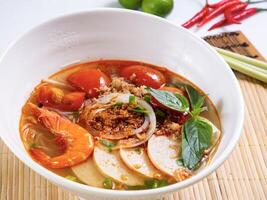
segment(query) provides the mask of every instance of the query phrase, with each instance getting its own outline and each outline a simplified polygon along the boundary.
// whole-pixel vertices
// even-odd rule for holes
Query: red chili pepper
[[[224,13],[225,18],[228,22],[233,23],[240,24],[240,21],[234,19],[233,14],[239,11],[241,11],[245,9],[248,5],[247,3],[241,2],[240,3],[230,8],[225,10]]]
[[[213,4],[209,4],[209,7],[212,8],[217,8],[230,1],[234,1],[232,0],[222,0],[218,2]],[[253,4],[259,3],[266,2],[267,0],[263,0],[253,1],[249,0],[244,3]]]
[[[208,14],[209,10],[209,9],[208,5],[205,5],[200,11],[193,16],[193,17],[183,24],[181,25],[186,28],[190,28],[194,25],[199,22]]]
[[[217,8],[216,8],[202,19],[202,21],[196,26],[200,27],[202,26],[214,18],[221,14],[227,9],[235,5],[240,3],[240,1],[234,0],[236,1],[231,1],[227,2],[221,6]]]
[[[213,4],[212,4],[207,5],[211,8],[217,8],[230,1],[234,1],[232,0],[222,0],[218,2]]]
[[[233,17],[234,20],[236,20],[240,21],[249,17],[259,12],[263,11],[267,11],[267,9],[255,8],[251,8],[244,10]],[[209,31],[217,28],[231,24],[234,24],[230,22],[229,22],[225,19],[223,20],[222,20],[218,22],[208,29]]]

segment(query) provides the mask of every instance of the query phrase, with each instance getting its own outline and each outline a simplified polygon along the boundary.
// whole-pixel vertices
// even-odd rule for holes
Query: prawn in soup
[[[96,187],[108,189],[121,190],[152,189],[179,182],[191,177],[208,164],[212,158],[220,141],[221,134],[220,121],[216,110],[208,96],[192,83],[186,79],[165,68],[134,61],[122,61],[102,60],[100,61],[80,63],[66,68],[52,75],[48,79],[44,79],[35,88],[22,109],[20,124],[20,132],[23,143],[29,154],[34,160],[53,172],[70,180]]]

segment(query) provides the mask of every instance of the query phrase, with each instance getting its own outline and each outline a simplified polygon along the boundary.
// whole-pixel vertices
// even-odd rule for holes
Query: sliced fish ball
[[[96,187],[101,187],[103,186],[103,182],[105,178],[99,171],[96,166],[94,162],[92,157],[91,156],[88,160],[82,163],[71,168],[74,174],[83,182],[88,185]]]
[[[96,146],[94,152],[94,160],[96,164],[97,167],[103,175],[111,178],[115,181],[131,186],[142,185],[144,184],[144,178],[135,173],[126,166],[123,162],[120,157],[119,151],[117,150],[110,152],[98,146]]]
[[[181,142],[180,142],[172,137],[164,136],[157,136],[153,135],[150,139],[148,143],[148,150],[147,148],[148,155],[151,161],[154,165],[157,168],[161,171],[175,178],[174,172],[178,169],[182,167],[177,164],[176,161],[178,158],[179,153],[180,155],[181,146]],[[219,140],[221,133],[221,131],[211,122],[207,119],[202,117],[200,117],[200,119],[210,124],[212,128],[213,133],[212,136],[212,143],[211,148],[213,148]]]
[[[148,178],[162,178],[162,176],[161,172],[154,167],[149,158],[145,149],[140,147],[135,147],[137,148],[121,149],[120,150],[120,155],[125,164],[130,168],[135,171],[139,173]]]
[[[147,150],[149,158],[156,168],[165,173],[173,177],[174,177],[174,173],[177,169],[181,168],[176,162],[177,159],[180,154],[180,150],[181,144],[178,140],[173,138],[174,137],[169,137],[164,135],[160,136],[156,136],[154,135],[149,139],[148,143],[148,147]]]

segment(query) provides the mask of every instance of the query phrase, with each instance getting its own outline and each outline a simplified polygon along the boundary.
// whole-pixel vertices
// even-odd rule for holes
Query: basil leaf
[[[189,109],[189,103],[186,97],[182,95],[176,93],[172,93],[176,96],[177,100],[178,98],[179,100],[182,104],[182,110],[184,110],[184,112],[189,112],[190,107]]]
[[[197,108],[193,109],[190,113],[193,118],[198,116],[201,112],[202,109],[200,108]]]
[[[198,118],[195,119],[193,118],[189,120],[183,125],[182,134],[182,157],[184,166],[188,168],[189,169],[193,169],[197,167],[199,162],[202,158],[204,150],[209,148],[211,144],[212,131],[212,127],[206,122]]]
[[[187,94],[188,94],[191,105],[191,106],[193,110],[198,109],[202,107],[204,103],[205,96],[199,94],[199,92],[193,87],[189,85],[186,85],[185,90],[186,88]]]
[[[170,92],[161,90],[158,90],[151,88],[148,87],[147,89],[154,98],[159,102],[165,106],[171,109],[176,110],[180,112],[189,112],[189,104],[188,100],[184,96]]]

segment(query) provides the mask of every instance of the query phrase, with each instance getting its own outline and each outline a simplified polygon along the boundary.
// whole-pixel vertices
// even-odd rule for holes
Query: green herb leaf
[[[212,131],[212,127],[206,122],[198,118],[195,119],[193,118],[189,120],[183,125],[182,134],[182,157],[184,166],[188,168],[189,169],[195,169],[197,166],[203,155],[204,150],[210,147],[211,143]]]
[[[38,145],[34,142],[30,142],[29,144],[29,148],[38,148]]]
[[[137,190],[152,189],[163,187],[168,185],[168,181],[163,179],[162,180],[152,179],[148,179],[150,180],[145,180],[144,185],[136,186],[128,186],[128,190]]]
[[[77,182],[78,181],[77,177],[70,175],[68,175],[64,177],[67,179],[75,182]]]
[[[163,180],[152,179],[150,180],[145,180],[145,188],[148,189],[153,189],[163,187],[168,185],[168,184],[167,180],[161,179]]]
[[[145,95],[143,98],[145,102],[146,101],[147,103],[151,103],[151,97],[149,95]]]
[[[198,116],[202,110],[203,109],[201,109],[204,103],[205,97],[206,96],[201,95],[195,88],[190,85],[186,85],[185,87],[188,95],[189,97],[190,102],[192,109],[191,115],[194,117]]]
[[[148,189],[143,185],[139,185],[133,186],[127,185],[127,190],[143,190]]]
[[[166,91],[153,89],[148,87],[147,89],[154,98],[159,102],[165,106],[171,109],[176,110],[180,112],[189,112],[189,103],[186,97],[182,96],[182,95]]]
[[[208,110],[208,109],[205,105],[204,107],[198,108],[196,108],[190,112],[190,113],[192,117],[196,117],[199,116],[200,113],[206,110]]]
[[[103,187],[106,189],[113,189],[113,187],[114,183],[113,183],[112,179],[108,178],[105,178],[104,182],[103,180]]]
[[[121,108],[123,104],[122,102],[118,102],[114,104],[113,103],[112,108]]]
[[[108,149],[111,153],[112,149],[112,148],[116,146],[116,143],[106,140],[102,139],[99,140],[100,144],[101,144],[108,148]]]
[[[141,155],[142,153],[142,149],[140,148],[136,148],[134,149],[137,154]]]
[[[166,116],[165,112],[164,112],[161,110],[156,108],[155,110],[154,108],[154,110],[156,117],[160,119],[164,119]]]
[[[183,159],[181,158],[179,159],[177,159],[176,162],[178,166],[184,166]]]
[[[132,95],[130,95],[129,98],[129,104],[134,105],[138,102],[136,102],[136,97]]]
[[[129,110],[131,111],[139,113],[147,114],[150,112],[141,106],[139,105],[138,105],[134,108]]]
[[[201,112],[201,108],[196,108],[194,109],[190,112],[190,113],[193,118],[198,116]]]

